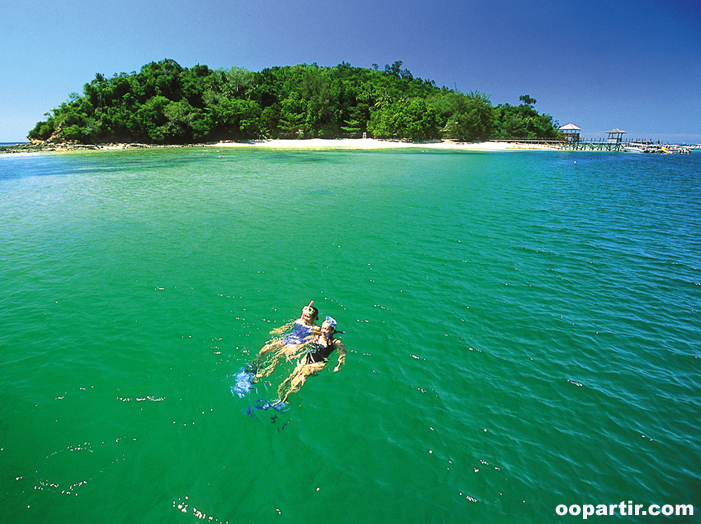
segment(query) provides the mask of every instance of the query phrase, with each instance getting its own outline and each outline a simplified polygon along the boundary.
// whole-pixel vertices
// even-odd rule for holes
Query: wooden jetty
[[[626,141],[611,141],[607,139],[581,139],[577,141],[570,141],[565,139],[555,140],[548,140],[513,138],[500,138],[492,141],[512,143],[525,148],[532,145],[534,149],[538,148],[568,151],[590,151],[644,153],[671,154],[689,154],[700,146],[664,144],[660,141],[655,141],[647,139],[638,139]]]
[[[575,142],[570,142],[568,141],[562,144],[558,149],[578,151],[609,151],[613,152],[620,151],[625,151],[625,143],[621,141],[612,141],[600,139],[581,139]]]
[[[571,122],[559,128],[562,137],[557,140],[504,139],[500,140],[526,146],[530,145],[542,148],[571,151],[592,151],[672,154],[685,154],[689,155],[696,146],[686,146],[665,144],[660,141],[646,139],[624,140],[623,136],[627,132],[617,128],[607,131],[608,138],[604,139],[581,139],[580,134],[581,128]]]

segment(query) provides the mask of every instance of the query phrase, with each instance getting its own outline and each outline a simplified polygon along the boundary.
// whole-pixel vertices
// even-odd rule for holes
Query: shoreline
[[[449,140],[422,142],[418,142],[391,140],[383,140],[370,138],[360,139],[322,139],[316,138],[299,140],[291,139],[266,140],[243,142],[220,142],[212,145],[224,147],[251,147],[293,149],[344,149],[361,150],[384,149],[402,149],[413,148],[447,150],[491,151],[522,150],[560,150],[553,146],[545,144],[529,144],[525,143],[489,141],[485,142],[458,142]]]
[[[279,149],[308,149],[315,150],[334,149],[357,150],[399,149],[415,148],[438,150],[491,151],[526,150],[560,151],[560,148],[552,144],[545,144],[505,141],[471,142],[457,142],[449,140],[422,142],[416,142],[368,138],[360,139],[269,139],[242,141],[228,141],[188,144],[168,144],[164,145],[154,144],[126,143],[92,144],[64,143],[49,144],[45,143],[31,143],[0,147],[0,154],[81,151],[129,150],[134,149],[201,147],[250,148]]]

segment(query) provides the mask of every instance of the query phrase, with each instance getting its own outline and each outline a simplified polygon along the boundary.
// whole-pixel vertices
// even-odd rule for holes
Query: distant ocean
[[[701,156],[565,152],[295,151],[200,148],[0,156],[0,508],[5,522],[189,523],[193,522],[476,523],[549,523],[578,521],[583,517],[557,514],[582,505],[694,505],[695,517],[665,517],[664,522],[698,522],[701,493]],[[297,316],[311,299],[324,316],[334,316],[349,352],[345,367],[333,374],[335,362],[305,384],[285,411],[263,410],[295,363],[284,363],[244,399],[230,393],[236,375],[268,340],[270,330]],[[658,522],[660,517],[617,517],[609,521]]]

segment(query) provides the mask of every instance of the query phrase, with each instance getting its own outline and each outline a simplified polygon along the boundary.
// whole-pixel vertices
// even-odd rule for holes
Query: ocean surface
[[[130,151],[0,155],[0,512],[7,523],[192,523],[539,523],[580,521],[582,516],[558,515],[556,507],[589,504],[694,504],[694,517],[635,517],[635,522],[699,522],[701,488],[701,154],[678,156],[567,152],[495,152],[259,150],[208,147]],[[243,399],[231,393],[235,377],[280,326],[291,319],[310,301],[336,319],[348,352],[347,363],[335,374],[336,355],[320,375],[311,377],[285,410],[261,409],[295,365],[285,362]],[[590,520],[632,522],[619,514]]]

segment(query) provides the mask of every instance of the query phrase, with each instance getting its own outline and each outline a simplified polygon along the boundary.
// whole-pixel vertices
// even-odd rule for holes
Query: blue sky
[[[627,131],[629,138],[650,138],[673,142],[701,143],[701,2],[697,0],[578,1],[456,0],[423,3],[416,0],[349,0],[342,3],[317,0],[122,0],[113,3],[96,0],[26,0],[0,6],[0,142],[21,141],[40,119],[100,73],[111,77],[114,73],[138,71],[144,64],[170,57],[187,68],[201,63],[215,69],[239,66],[255,71],[274,66],[313,62],[329,67],[344,61],[359,67],[390,64],[399,59],[416,76],[467,92],[475,90],[490,94],[492,103],[519,104],[519,95],[528,94],[537,100],[536,109],[551,115],[563,125],[571,121],[582,128],[584,137],[604,137],[607,130],[617,127]]]

